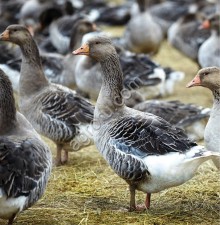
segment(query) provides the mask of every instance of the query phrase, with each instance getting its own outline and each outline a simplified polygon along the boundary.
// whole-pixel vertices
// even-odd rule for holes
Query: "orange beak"
[[[83,44],[81,47],[71,53],[75,54],[73,55],[89,55],[90,51],[88,44]]]
[[[187,89],[188,88],[195,86],[201,86],[201,80],[199,76],[200,75],[196,75],[193,80],[186,85]]]
[[[207,20],[203,21],[203,22],[199,28],[200,29],[209,29],[211,25],[209,20]]]
[[[97,29],[96,23],[95,25],[93,22],[92,27],[93,31],[96,31]]]
[[[27,28],[30,33],[32,37],[34,37],[34,33],[35,31],[33,26],[29,25],[28,27],[27,25]]]
[[[9,36],[9,32],[10,31],[6,30],[0,35],[0,40],[5,41],[9,40],[10,34]]]

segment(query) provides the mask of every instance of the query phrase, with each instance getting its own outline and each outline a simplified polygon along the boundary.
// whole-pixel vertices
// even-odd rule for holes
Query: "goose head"
[[[104,36],[97,36],[90,39],[78,49],[72,52],[75,55],[86,55],[91,57],[95,59],[100,62],[105,60],[110,57],[111,57],[111,55],[115,54],[117,55],[116,51],[111,41],[108,37]]]
[[[81,19],[75,23],[72,29],[71,33],[70,44],[70,48],[71,50],[77,47],[79,47],[78,44],[79,41],[81,43],[83,36],[88,33],[97,31],[97,27],[95,23],[92,22],[87,19]]]
[[[21,43],[23,43],[27,42],[32,38],[30,33],[26,27],[21,25],[11,25],[6,28],[6,29],[0,36],[0,40],[4,41],[8,41],[16,44],[21,45]]]
[[[200,70],[199,70],[197,74],[192,81],[188,83],[186,87],[190,88],[191,87],[198,86],[202,86],[208,88],[213,91],[214,90],[220,89],[220,68],[218,67],[206,67],[208,68],[204,68]]]
[[[215,14],[211,16],[203,21],[200,27],[202,29],[210,29],[217,30],[218,32],[219,28],[220,18],[220,14]]]

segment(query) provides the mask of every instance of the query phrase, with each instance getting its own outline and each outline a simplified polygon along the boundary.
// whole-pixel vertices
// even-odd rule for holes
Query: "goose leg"
[[[14,213],[8,221],[8,225],[12,225],[14,220],[16,216],[16,212],[15,215]]]
[[[150,207],[150,203],[151,193],[147,193],[145,203],[146,208],[149,209]]]
[[[61,156],[62,149],[62,145],[57,144],[57,149],[56,162],[56,164],[55,162],[56,166],[58,166],[62,165]]]
[[[136,210],[135,195],[135,187],[133,185],[129,185],[130,195],[130,206],[129,211],[133,211]]]
[[[64,150],[64,155],[62,159],[62,164],[66,164],[68,161],[68,151],[66,150]]]

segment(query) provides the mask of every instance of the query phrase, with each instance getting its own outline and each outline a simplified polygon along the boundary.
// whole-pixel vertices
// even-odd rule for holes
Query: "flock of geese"
[[[204,162],[211,159],[220,170],[220,61],[219,14],[216,9],[218,5],[204,0],[198,1],[179,0],[155,1],[149,7],[146,0],[129,1],[121,6],[109,6],[103,1],[77,1],[9,0],[1,3],[1,19],[0,96],[0,218],[8,220],[8,225],[12,225],[17,215],[38,201],[45,191],[53,164],[51,152],[39,135],[42,135],[52,140],[57,146],[55,164],[59,166],[68,163],[68,151],[77,151],[86,146],[94,144],[116,174],[128,183],[130,192],[130,203],[129,210],[138,210],[135,200],[136,189],[146,193],[145,207],[150,208],[150,194],[182,184],[193,177],[199,166]],[[213,106],[211,110],[190,104],[185,104],[179,101],[165,101],[152,98],[172,94],[174,84],[185,77],[181,71],[175,71],[171,68],[164,68],[151,59],[151,54],[157,54],[165,37],[170,43],[200,65],[201,69],[187,87],[204,86],[213,93]],[[107,23],[114,25],[125,25],[125,30],[121,38],[113,38],[99,30],[96,23]],[[204,118],[209,118],[207,125],[199,130],[188,131],[187,127],[199,122]],[[204,138],[205,147],[195,144],[199,138]],[[19,97],[17,112],[13,93],[17,93]],[[95,107],[89,100],[96,101]]]

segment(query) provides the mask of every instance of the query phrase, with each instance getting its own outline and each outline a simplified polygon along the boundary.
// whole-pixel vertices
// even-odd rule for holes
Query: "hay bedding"
[[[121,179],[114,174],[93,145],[78,152],[71,154],[69,164],[58,168],[54,167],[48,187],[44,196],[39,202],[29,209],[19,215],[14,224],[23,225],[97,225],[105,224],[108,225],[114,224],[139,225],[196,224],[205,225],[209,224],[214,225],[220,224],[220,191],[219,174],[211,162],[207,162],[201,167],[194,178],[183,185],[152,195],[152,202],[150,210],[143,212],[127,212],[126,208],[129,204],[129,193],[127,184]],[[186,77],[181,83],[176,86],[175,94],[166,99],[178,99],[184,102],[189,102],[198,104],[209,107],[212,105],[212,97],[208,90],[204,92],[204,88],[186,89],[185,86],[194,76],[198,69],[197,65],[188,59],[164,42],[159,54],[155,56],[155,60],[164,66],[171,66],[175,69],[185,71]],[[145,193],[137,192],[137,204],[143,204],[145,197]],[[55,145],[47,139],[45,139],[53,151],[55,156]],[[0,224],[5,224],[6,221],[0,220]]]

